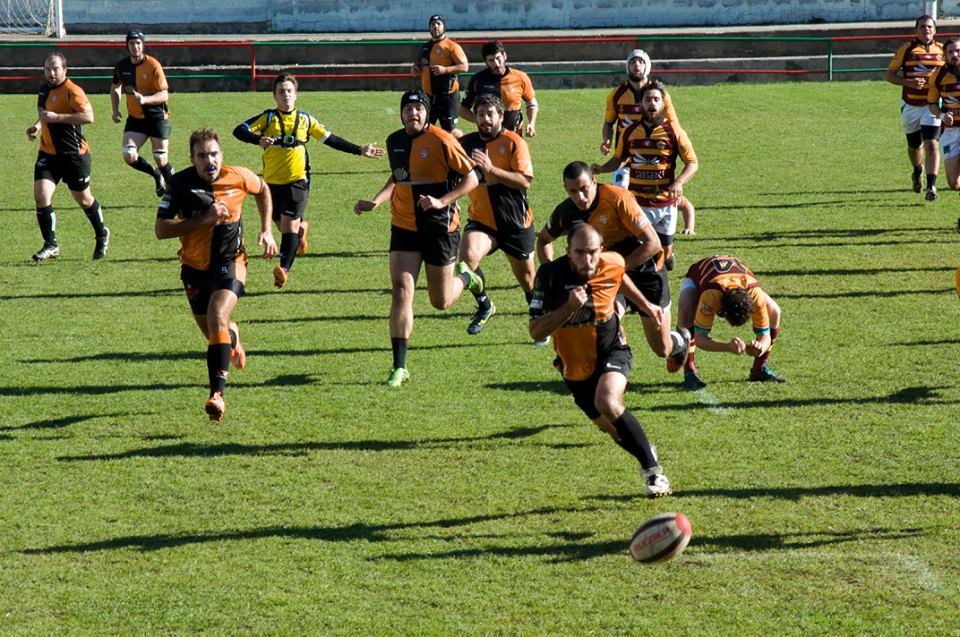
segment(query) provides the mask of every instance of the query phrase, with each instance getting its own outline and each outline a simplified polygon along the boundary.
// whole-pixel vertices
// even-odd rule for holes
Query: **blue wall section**
[[[218,2],[198,2],[190,0],[139,1],[119,0],[72,0],[63,3],[67,30],[83,30],[83,25],[183,25],[183,30],[202,32],[215,25],[258,24],[265,30],[279,32],[330,32],[425,31],[428,15],[440,12],[447,17],[450,30],[571,29],[602,27],[711,26],[766,24],[801,24],[813,21],[839,22],[911,20],[923,10],[922,0],[503,0],[417,2],[386,0],[347,2],[336,0],[222,0]],[[940,15],[958,14],[960,0],[949,0],[940,4]]]

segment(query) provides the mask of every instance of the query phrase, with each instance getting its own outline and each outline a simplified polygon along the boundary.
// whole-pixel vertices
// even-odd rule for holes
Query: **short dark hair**
[[[721,297],[721,306],[722,316],[733,326],[739,326],[744,324],[750,316],[752,308],[752,301],[747,290],[743,288],[728,288],[723,293]]]
[[[641,102],[645,94],[649,91],[654,90],[658,90],[663,97],[666,93],[665,86],[662,80],[658,79],[651,79],[641,88],[640,93]]]
[[[498,96],[490,93],[481,93],[476,99],[473,108],[473,112],[477,113],[482,106],[493,106],[499,113],[502,116],[504,112],[504,108],[502,102]]]
[[[489,56],[499,53],[506,53],[504,46],[499,40],[493,40],[485,43],[481,49],[481,55],[484,59]]]
[[[295,89],[298,89],[298,84],[297,80],[295,76],[291,74],[286,72],[282,72],[274,79],[273,84],[273,92],[275,93],[277,88],[281,83],[286,82],[291,82],[294,86]]]
[[[66,68],[67,66],[67,61],[65,55],[59,51],[55,51],[50,53],[45,57],[43,63],[44,67],[48,61],[55,58],[59,58],[61,61],[63,67]]]
[[[950,45],[959,44],[960,44],[960,40],[959,40],[955,38],[951,38],[946,40],[943,44],[943,47],[944,53]]]
[[[929,20],[933,22],[934,26],[936,26],[936,21],[934,17],[928,14],[924,14],[917,18],[915,24],[915,28],[919,28],[924,21]]]
[[[585,233],[591,236],[595,235],[602,238],[598,230],[594,226],[589,223],[582,222],[580,223],[575,223],[569,231],[567,237],[568,248],[573,243],[576,238]]]
[[[195,145],[207,142],[208,141],[216,141],[219,145],[220,141],[218,134],[213,129],[207,128],[202,128],[192,132],[189,139],[190,154],[193,156],[193,150]]]
[[[593,178],[593,173],[589,165],[582,161],[575,161],[570,163],[564,168],[563,175],[563,180],[574,180],[578,179],[585,174]]]

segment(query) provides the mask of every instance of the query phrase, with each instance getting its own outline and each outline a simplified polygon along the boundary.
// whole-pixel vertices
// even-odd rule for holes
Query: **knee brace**
[[[138,154],[138,150],[137,146],[133,145],[124,145],[122,148],[122,155],[124,160],[129,163],[136,161]]]
[[[166,162],[168,154],[167,150],[157,149],[153,149],[152,154],[156,164],[160,165]]]
[[[920,148],[922,143],[922,135],[920,131],[915,131],[915,132],[906,134],[907,142],[908,147],[915,150]]]

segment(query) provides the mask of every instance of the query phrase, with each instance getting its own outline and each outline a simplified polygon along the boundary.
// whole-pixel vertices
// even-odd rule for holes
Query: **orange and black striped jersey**
[[[121,87],[126,96],[126,103],[128,115],[138,119],[163,120],[168,119],[170,115],[167,103],[143,106],[138,103],[132,93],[135,91],[145,96],[150,96],[169,89],[163,69],[159,62],[151,56],[145,55],[143,60],[135,65],[128,56],[118,61],[114,69],[112,84],[115,87]]]
[[[642,207],[658,207],[674,205],[678,199],[670,197],[667,190],[676,178],[676,161],[679,156],[685,164],[696,163],[698,160],[688,136],[678,123],[665,118],[650,127],[642,119],[627,128],[619,140],[615,155],[620,161],[629,160],[630,175],[629,189]]]
[[[952,124],[946,127],[953,128],[960,127],[960,78],[957,73],[951,70],[949,66],[945,65],[936,72],[929,84],[927,100],[929,104],[936,104],[944,112],[950,112],[953,116]]]
[[[568,198],[555,208],[545,226],[548,233],[554,237],[559,237],[566,233],[574,226],[580,223],[588,223],[595,227],[601,235],[605,249],[627,256],[640,246],[639,239],[644,235],[643,230],[650,222],[633,196],[626,189],[606,184],[598,184],[596,199],[588,211],[582,211]],[[658,271],[662,266],[663,250],[647,263],[633,271]]]
[[[721,298],[725,290],[733,288],[742,288],[747,290],[752,302],[751,319],[754,331],[758,335],[770,332],[770,324],[765,297],[756,277],[738,257],[726,255],[717,255],[700,260],[689,267],[686,277],[693,281],[699,294],[694,325],[694,332],[708,334],[712,328],[715,317],[721,314]]]
[[[459,90],[458,74],[434,75],[430,72],[430,65],[450,66],[468,63],[467,57],[460,45],[448,38],[445,37],[439,41],[429,40],[421,46],[418,62],[420,68],[422,89],[427,95],[435,95],[452,94]]]
[[[82,125],[76,124],[48,123],[41,120],[40,137],[40,151],[52,155],[82,155],[89,152],[89,147],[83,134]],[[83,89],[68,79],[67,79],[55,88],[45,83],[39,89],[37,106],[39,111],[44,110],[54,113],[67,115],[92,111],[92,107]]]
[[[894,73],[902,73],[903,78],[925,78],[929,81],[936,71],[945,64],[945,57],[942,43],[934,41],[927,46],[915,39],[904,44],[899,48],[888,66],[888,70]],[[901,96],[906,103],[915,106],[927,106],[927,85],[920,89],[903,86]]]
[[[412,137],[402,129],[391,134],[387,139],[387,149],[394,186],[391,199],[392,225],[412,231],[430,226],[441,225],[451,232],[460,229],[459,208],[455,202],[443,210],[423,211],[417,204],[421,195],[442,197],[455,187],[461,177],[465,177],[474,169],[474,165],[456,138],[439,127],[428,125],[422,132]]]
[[[613,349],[626,347],[626,340],[616,308],[616,300],[626,268],[622,255],[605,251],[600,256],[598,267],[593,277],[585,281],[574,271],[567,256],[542,265],[537,273],[529,307],[531,321],[563,306],[574,288],[584,285],[588,296],[587,302],[553,334],[553,346],[561,360],[564,378],[576,381],[589,379],[596,370],[597,361],[603,359]]]
[[[192,165],[173,176],[159,205],[157,217],[163,219],[189,219],[203,215],[216,200],[225,203],[230,214],[229,218],[213,226],[204,226],[180,237],[181,247],[179,254],[181,263],[198,270],[211,270],[237,257],[243,250],[242,204],[248,194],[258,195],[265,186],[261,178],[245,167],[235,166],[222,166],[220,174],[214,182],[208,182],[199,175]]]
[[[500,76],[493,73],[489,68],[485,68],[472,76],[467,85],[466,93],[461,105],[472,111],[477,96],[484,94],[491,94],[500,98],[504,108],[503,126],[509,130],[516,132],[520,130],[523,119],[521,108],[522,101],[528,104],[535,103],[535,94],[532,83],[526,73],[507,66],[504,75]]]
[[[469,218],[488,227],[509,232],[529,227],[533,224],[533,217],[525,190],[516,189],[501,183],[489,183],[484,172],[478,168],[480,179],[480,185],[469,193]],[[474,150],[482,150],[487,154],[494,166],[503,170],[520,173],[531,179],[533,178],[533,169],[527,144],[518,134],[505,129],[498,136],[490,140],[483,140],[478,132],[462,137],[460,143],[469,157]]]
[[[617,144],[620,136],[625,129],[642,119],[642,110],[640,93],[629,81],[622,83],[610,92],[607,97],[604,118],[605,124],[615,124],[615,131],[613,141],[614,148]],[[663,91],[664,118],[677,123],[677,115],[670,96],[668,92]]]

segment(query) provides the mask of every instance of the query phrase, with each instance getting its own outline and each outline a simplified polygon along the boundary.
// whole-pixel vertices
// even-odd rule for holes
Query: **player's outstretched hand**
[[[26,129],[26,135],[29,141],[35,141],[37,134],[39,130],[39,127],[34,125]]]
[[[695,228],[691,227],[688,226],[681,231],[681,234],[686,235],[695,235]]]
[[[385,156],[385,150],[376,146],[372,143],[370,144],[364,145],[361,149],[362,156],[370,158],[379,158]]]

